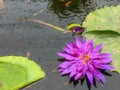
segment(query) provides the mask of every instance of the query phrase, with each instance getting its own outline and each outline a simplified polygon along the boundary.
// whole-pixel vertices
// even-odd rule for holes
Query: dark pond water
[[[102,7],[120,4],[120,0],[74,0],[70,5],[66,5],[66,3],[70,0],[4,0],[4,7],[3,12],[0,16],[0,55],[19,55],[26,56],[26,52],[30,52],[30,58],[32,59],[45,70],[46,74],[46,75],[45,79],[43,79],[30,85],[22,90],[88,90],[88,89],[85,82],[81,87],[80,83],[75,87],[74,88],[73,84],[67,85],[68,80],[69,81],[68,77],[61,77],[60,73],[56,72],[53,71],[58,68],[57,67],[60,62],[56,59],[60,59],[59,58],[56,54],[56,52],[60,51],[62,46],[64,46],[66,41],[67,42],[74,40],[74,38],[71,34],[67,34],[65,35],[60,32],[46,26],[38,24],[33,22],[20,20],[20,18],[24,18],[25,17],[29,18],[42,20],[50,23],[64,28],[68,23],[74,22],[81,23],[89,12]],[[114,76],[110,77],[106,76],[106,82],[104,86],[105,87],[103,87],[98,84],[98,88],[96,88],[92,87],[91,90],[119,90],[120,86],[119,87],[120,81],[120,75],[115,74],[111,74]]]

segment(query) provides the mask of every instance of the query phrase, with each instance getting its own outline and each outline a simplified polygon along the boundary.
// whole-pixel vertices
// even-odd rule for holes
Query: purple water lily
[[[67,43],[65,47],[63,47],[64,52],[58,52],[57,54],[60,56],[64,57],[64,61],[59,65],[59,70],[63,76],[64,75],[69,74],[70,79],[71,78],[74,78],[75,81],[80,79],[80,78],[85,76],[85,78],[86,76],[91,85],[93,85],[94,81],[94,79],[103,85],[105,83],[105,79],[103,75],[100,71],[101,70],[112,70],[115,68],[109,64],[111,63],[109,62],[112,62],[111,55],[110,53],[100,53],[103,47],[103,44],[100,44],[94,47],[94,41],[92,40],[86,41],[86,40],[85,36],[80,43],[80,41],[77,35],[76,38],[76,43],[72,42],[71,43]]]

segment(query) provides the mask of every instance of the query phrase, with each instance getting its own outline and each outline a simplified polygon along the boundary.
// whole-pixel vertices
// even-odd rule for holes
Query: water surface
[[[39,81],[21,90],[88,90],[88,89],[85,82],[82,86],[81,86],[80,82],[75,88],[72,83],[71,85],[67,85],[69,78],[67,77],[61,77],[60,73],[54,70],[57,69],[59,63],[60,63],[57,59],[61,58],[56,55],[56,52],[61,51],[61,47],[65,46],[65,42],[68,42],[74,40],[74,38],[71,34],[67,34],[65,35],[60,32],[48,27],[33,22],[20,20],[20,18],[26,17],[27,18],[38,19],[65,28],[66,25],[72,22],[74,22],[81,23],[89,12],[105,6],[108,6],[120,4],[120,0],[82,0],[84,1],[78,0],[74,0],[74,2],[69,6],[65,6],[66,2],[68,2],[68,0],[4,0],[4,7],[3,12],[0,16],[0,55],[19,55],[26,56],[26,52],[30,52],[30,58],[32,59],[45,70],[46,74],[46,78]],[[107,79],[105,84],[104,87],[98,85],[98,88],[91,87],[93,88],[90,90],[119,90],[120,86],[119,87],[120,80],[120,76],[114,73],[112,77],[105,76]]]

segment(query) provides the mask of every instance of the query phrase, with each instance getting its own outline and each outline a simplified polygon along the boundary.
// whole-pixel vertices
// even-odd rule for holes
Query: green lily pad
[[[120,5],[118,5],[116,6],[106,7],[96,10],[92,12],[87,15],[85,20],[82,24],[82,26],[87,28],[87,31],[98,30],[112,30],[117,32],[120,33]]]
[[[0,57],[0,90],[20,90],[18,89],[22,88],[27,85],[38,80],[42,78],[44,78],[45,74],[44,71],[41,70],[40,66],[39,66],[34,62],[27,58],[20,56],[4,56]]]
[[[104,45],[104,49],[103,47],[102,52],[105,52],[112,53],[113,62],[111,64],[115,67],[115,71],[119,73],[120,73],[120,45],[119,47],[120,43],[120,34],[116,32],[109,30],[103,31],[105,30],[101,31],[95,30],[97,31],[89,31],[85,33],[84,34],[85,37],[87,37],[87,39],[93,39],[96,46],[97,45],[101,43],[105,44]]]
[[[0,90],[8,90],[6,86],[4,84],[4,82],[3,84],[1,80],[0,82]]]

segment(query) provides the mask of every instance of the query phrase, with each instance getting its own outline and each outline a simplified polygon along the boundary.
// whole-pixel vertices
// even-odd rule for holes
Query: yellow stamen
[[[86,63],[90,58],[91,57],[87,54],[85,54],[81,56],[80,54],[80,59],[84,61],[83,62],[85,65]]]
[[[87,60],[91,59],[90,58],[90,56],[86,54],[85,54],[83,58],[84,64],[86,64]]]

